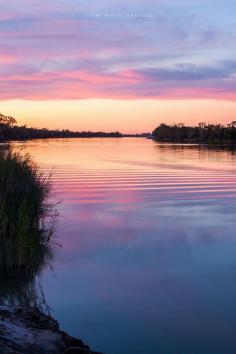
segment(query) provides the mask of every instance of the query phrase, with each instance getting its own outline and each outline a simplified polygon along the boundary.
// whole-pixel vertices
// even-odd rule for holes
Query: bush
[[[46,253],[49,251],[49,246],[53,228],[51,212],[51,207],[47,202],[50,190],[50,182],[40,174],[36,165],[30,160],[29,156],[22,156],[18,154],[7,153],[0,156],[0,275],[6,275],[22,271],[27,272],[35,272],[37,268],[41,265]]]

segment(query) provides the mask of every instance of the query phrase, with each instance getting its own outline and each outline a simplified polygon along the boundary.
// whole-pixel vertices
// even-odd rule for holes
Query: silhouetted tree
[[[40,129],[30,128],[26,126],[17,126],[16,120],[12,117],[4,115],[0,113],[0,141],[19,140],[37,139],[56,138],[74,138],[79,137],[83,138],[85,137],[89,138],[98,137],[113,137],[115,138],[124,136],[118,132],[112,132],[108,133],[102,132],[89,132],[91,131],[74,132],[67,129],[65,130],[49,130],[45,128]]]
[[[6,116],[0,113],[0,125],[4,125],[9,127],[12,126],[17,123],[16,119],[10,116]]]
[[[161,124],[153,131],[152,135],[154,139],[163,142],[168,142],[191,143],[227,143],[236,144],[236,120],[226,126],[219,124],[214,125],[214,124],[199,123],[199,125],[195,127],[185,126],[182,123],[178,124],[169,125],[165,124]]]

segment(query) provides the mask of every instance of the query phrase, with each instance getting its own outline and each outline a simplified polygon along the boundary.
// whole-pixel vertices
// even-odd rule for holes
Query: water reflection
[[[236,240],[235,236],[236,220],[236,154],[229,149],[209,149],[199,146],[160,144],[144,139],[70,139],[60,140],[29,142],[24,147],[41,165],[44,172],[49,174],[53,170],[53,182],[56,198],[62,200],[59,210],[58,240],[63,247],[56,250],[53,264],[54,272],[45,271],[43,275],[43,283],[46,296],[55,316],[70,333],[81,337],[99,350],[108,354],[149,354],[153,353],[178,354],[193,354],[197,353],[210,354],[235,354],[236,342],[234,333],[236,288]],[[16,144],[15,149],[21,148],[21,144]]]
[[[46,314],[50,314],[50,309],[46,301],[41,279],[41,275],[37,275],[30,277],[25,274],[18,274],[18,276],[9,278],[0,277],[1,284],[0,293],[0,301],[1,305],[5,305],[27,307],[31,307],[36,308],[42,312]]]
[[[36,308],[46,314],[50,314],[50,308],[47,303],[43,288],[42,279],[42,272],[46,269],[52,269],[53,251],[54,246],[52,244],[39,253],[35,253],[34,262],[28,257],[28,264],[26,261],[24,268],[20,270],[14,268],[6,277],[5,271],[0,271],[0,281],[1,285],[0,290],[0,305],[6,305],[28,307]],[[1,255],[1,247],[0,249],[0,262],[1,264],[0,269],[5,269],[3,262],[5,257]]]

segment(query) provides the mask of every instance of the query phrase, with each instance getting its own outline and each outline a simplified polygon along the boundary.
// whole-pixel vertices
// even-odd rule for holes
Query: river
[[[42,273],[42,285],[47,303],[63,328],[71,334],[80,337],[93,349],[108,354],[223,354],[236,354],[235,324],[236,320],[236,157],[235,151],[187,145],[159,144],[151,140],[139,138],[97,138],[93,139],[67,139],[41,140],[13,143],[14,149],[28,152],[39,165],[44,174],[52,173],[53,200],[58,202],[59,217],[55,239],[60,246],[55,246],[53,262]]]

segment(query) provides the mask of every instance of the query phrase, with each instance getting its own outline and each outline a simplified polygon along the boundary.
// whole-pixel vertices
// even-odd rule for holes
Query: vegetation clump
[[[34,273],[43,262],[45,256],[49,251],[49,245],[53,229],[52,216],[52,209],[47,200],[50,190],[50,182],[40,174],[36,165],[35,166],[28,156],[23,156],[19,154],[13,154],[9,152],[0,154],[0,275],[8,275],[23,272],[21,271]]]
[[[67,129],[59,130],[51,130],[44,128],[41,129],[37,128],[32,128],[25,126],[18,126],[17,122],[14,118],[10,116],[6,116],[0,113],[0,141],[26,140],[33,139],[38,139],[61,138],[89,138],[104,137],[117,138],[122,137],[122,134],[118,132],[112,132],[108,133],[104,132],[97,132],[85,131],[79,132],[75,131],[71,131]]]
[[[161,124],[153,131],[152,136],[155,140],[163,142],[186,143],[194,143],[217,144],[236,144],[236,120],[227,125],[217,124],[216,125],[212,124],[201,123],[197,126],[194,127],[190,126],[185,126],[183,123],[170,125],[165,124]]]

